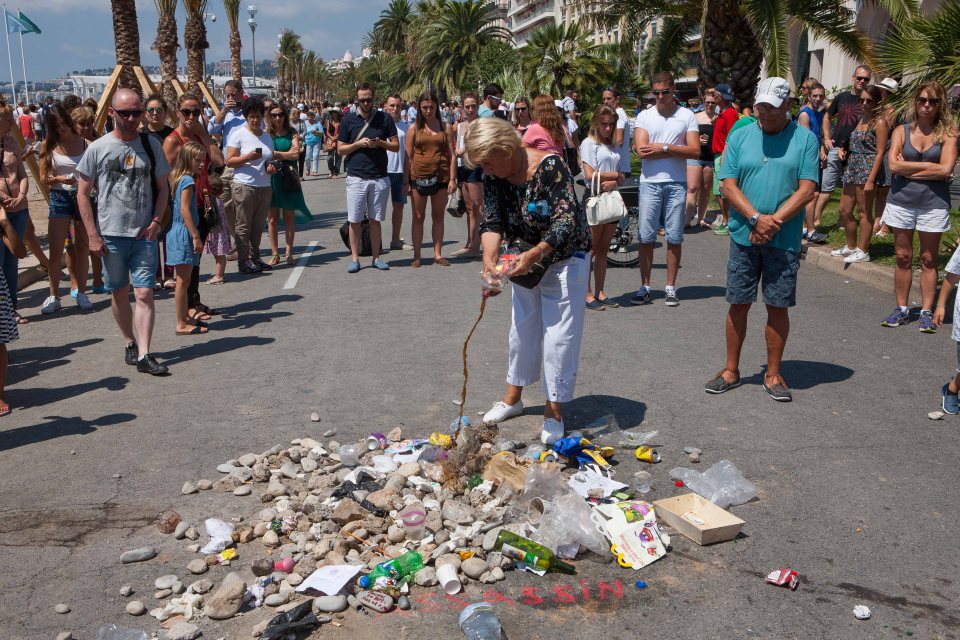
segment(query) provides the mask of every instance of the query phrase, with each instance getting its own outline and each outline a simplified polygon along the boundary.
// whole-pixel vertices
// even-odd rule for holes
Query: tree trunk
[[[140,65],[139,35],[135,0],[111,0],[112,13],[117,64],[123,66],[119,86],[123,88],[139,89],[139,83],[131,67]]]
[[[170,111],[174,110],[176,103],[176,93],[172,81],[177,77],[177,51],[179,47],[175,14],[171,13],[159,17],[156,39],[154,45],[158,53],[161,64],[161,74],[162,78],[161,93]]]
[[[229,44],[231,53],[231,73],[234,80],[242,81],[242,74],[241,55],[242,49],[240,33],[238,28],[230,28]]]
[[[187,54],[187,90],[194,93],[198,92],[197,83],[204,79],[204,66],[203,61],[205,49],[209,47],[206,37],[206,32],[201,13],[193,13],[188,15],[185,27],[184,37]]]
[[[746,18],[739,0],[707,0],[703,24],[702,55],[699,77],[708,88],[720,83],[729,83],[739,104],[745,106],[752,104],[755,88],[758,82],[763,55],[749,22]]]

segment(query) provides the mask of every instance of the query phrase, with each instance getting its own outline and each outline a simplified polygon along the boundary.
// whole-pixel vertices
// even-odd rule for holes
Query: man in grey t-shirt
[[[106,287],[111,290],[113,312],[125,340],[125,361],[142,372],[157,375],[167,374],[167,367],[158,363],[149,352],[155,313],[153,287],[158,258],[157,237],[163,225],[169,190],[166,178],[170,170],[160,143],[151,136],[141,137],[137,130],[143,113],[143,104],[139,95],[127,88],[115,92],[110,110],[114,123],[113,131],[90,144],[77,167],[78,179],[78,206],[88,235],[91,254],[102,257]],[[136,320],[137,340],[133,330],[133,311],[129,302],[129,287],[132,281],[137,308]],[[90,197],[95,186],[98,194],[98,207],[95,214]],[[151,186],[151,155],[143,144],[144,137],[151,149],[154,181]]]

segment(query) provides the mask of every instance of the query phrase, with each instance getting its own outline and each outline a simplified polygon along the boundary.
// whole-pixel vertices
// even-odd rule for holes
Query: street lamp
[[[202,49],[202,69],[203,67],[202,77],[205,78],[207,74],[206,69],[206,49]],[[212,13],[203,13],[203,21],[209,20],[214,23],[216,22],[216,15]]]
[[[637,74],[639,78],[641,71],[641,61],[643,53],[645,48],[648,35],[645,30],[640,36],[639,40],[638,63],[638,69]]]
[[[256,65],[255,42],[255,32],[257,25],[255,17],[257,10],[255,5],[249,5],[247,9],[250,16],[248,22],[251,32],[252,40],[251,38],[253,63],[252,84],[255,88],[257,83],[256,78]]]

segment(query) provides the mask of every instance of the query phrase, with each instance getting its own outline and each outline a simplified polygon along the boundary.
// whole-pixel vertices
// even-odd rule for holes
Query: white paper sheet
[[[340,592],[347,583],[362,569],[362,565],[331,565],[317,569],[294,589],[298,592],[303,592],[309,589],[314,589],[326,595],[334,595]]]

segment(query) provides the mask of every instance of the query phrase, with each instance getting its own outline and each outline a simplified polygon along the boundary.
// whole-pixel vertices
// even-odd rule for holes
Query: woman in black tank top
[[[687,160],[687,191],[685,215],[685,228],[696,226],[698,218],[701,227],[711,228],[704,218],[708,207],[713,178],[714,154],[712,150],[712,141],[714,129],[714,122],[717,116],[716,110],[717,98],[710,89],[705,94],[704,109],[695,114],[700,136],[700,154],[698,159]]]

